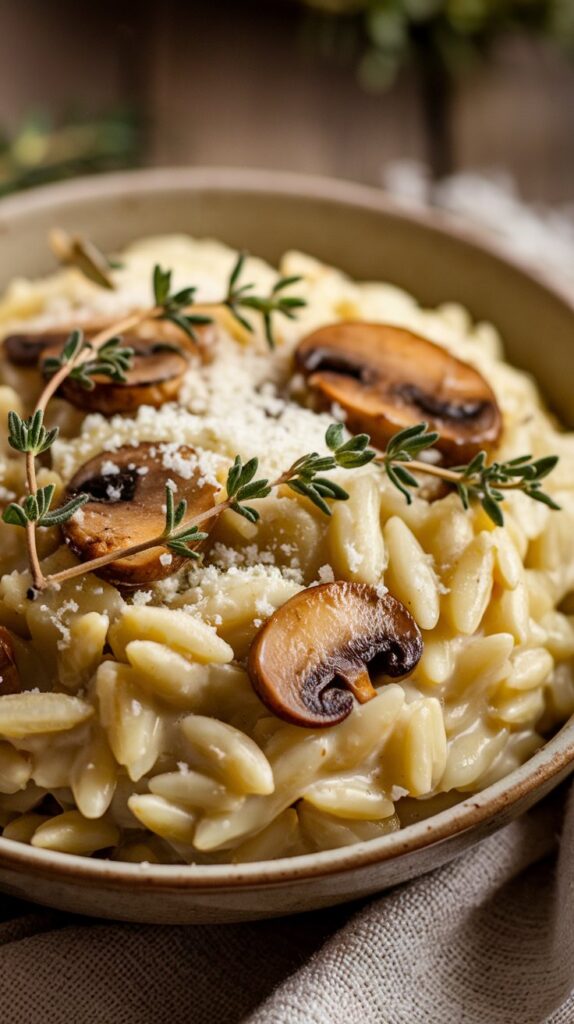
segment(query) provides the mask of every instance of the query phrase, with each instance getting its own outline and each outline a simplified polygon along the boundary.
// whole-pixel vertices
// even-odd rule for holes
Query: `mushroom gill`
[[[6,336],[2,343],[3,354],[7,360],[15,366],[26,367],[37,367],[49,349],[53,349],[52,355],[58,355],[74,330],[81,329],[88,341],[101,331],[112,327],[114,322],[108,318],[86,322],[27,331],[23,330]],[[204,361],[209,361],[215,335],[214,325],[202,325],[195,328],[196,340],[192,340],[171,322],[152,319],[133,328],[128,337],[124,336],[123,342],[133,348],[133,340],[138,338],[183,349],[191,355],[199,355]]]
[[[340,322],[320,328],[304,338],[298,346],[295,357],[297,369],[306,376],[310,388],[325,407],[337,403],[347,412],[347,424],[352,431],[369,433],[374,444],[383,449],[394,433],[423,420],[441,436],[437,444],[446,462],[453,464],[467,462],[482,448],[490,449],[495,446],[502,428],[501,413],[490,385],[475,368],[455,357],[440,346],[408,330],[390,325],[360,322]]]
[[[422,654],[422,638],[415,621],[403,605],[388,593],[380,595],[375,588],[364,584],[340,581],[304,589],[276,611],[258,633],[250,649],[248,669],[253,686],[263,703],[279,717],[296,725],[312,728],[336,725],[351,713],[354,697],[362,704],[376,695],[368,668],[374,676],[402,678],[414,670]]]
[[[206,480],[191,447],[143,443],[136,447],[127,445],[112,453],[101,453],[82,466],[67,485],[67,497],[87,493],[90,499],[71,520],[62,527],[66,543],[81,561],[87,561],[149,541],[162,535],[165,524],[165,491],[169,480],[176,484],[175,501],[187,500],[186,521],[213,508],[217,488]],[[165,578],[179,569],[186,559],[171,553],[163,544],[128,557],[121,557],[101,568],[98,574],[116,585],[125,587],[138,586]],[[208,533],[215,522],[215,516],[202,525],[202,530]]]
[[[127,335],[122,337],[122,344],[133,351],[130,368],[125,372],[125,381],[115,381],[101,374],[92,375],[93,389],[87,389],[71,376],[64,379],[58,393],[72,404],[88,412],[99,412],[109,417],[118,413],[131,413],[144,404],[158,409],[166,402],[176,400],[189,364],[187,357],[176,347],[157,339]],[[44,349],[40,361],[40,368],[44,370],[46,360],[58,355],[61,350],[61,344]]]

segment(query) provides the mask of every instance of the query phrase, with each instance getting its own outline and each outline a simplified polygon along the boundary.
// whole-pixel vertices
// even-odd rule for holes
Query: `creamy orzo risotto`
[[[51,402],[49,420],[61,433],[38,473],[39,485],[55,484],[57,498],[93,459],[111,501],[121,499],[125,465],[141,489],[157,475],[190,501],[219,494],[233,459],[259,457],[259,474],[272,480],[306,452],[326,453],[325,430],[348,413],[338,400],[318,411],[293,352],[305,336],[339,321],[391,325],[429,340],[478,371],[502,418],[494,455],[500,460],[557,453],[561,461],[544,485],[562,510],[554,511],[516,489],[505,493],[503,527],[495,524],[478,502],[465,511],[457,493],[429,477],[409,503],[376,464],[329,474],[350,495],[327,516],[303,495],[283,486],[254,502],[261,518],[254,523],[228,509],[218,518],[205,543],[202,563],[173,564],[175,554],[163,551],[159,580],[148,560],[132,576],[76,576],[30,600],[23,531],[0,524],[0,618],[6,650],[0,694],[0,823],[5,837],[44,848],[129,861],[210,863],[251,861],[338,847],[384,835],[488,785],[524,762],[574,709],[574,621],[568,601],[574,586],[574,441],[546,412],[533,379],[506,364],[497,331],[453,304],[427,311],[399,288],[379,283],[361,284],[301,253],[288,252],[281,261],[280,274],[301,277],[295,291],[307,301],[295,319],[276,323],[277,349],[268,349],[258,319],[251,335],[229,315],[203,330],[202,350],[160,402],[103,412],[64,393]],[[420,641],[405,678],[370,675],[377,691],[335,725],[313,727],[273,712],[248,674],[250,649],[274,612],[305,590],[345,580],[383,609],[401,608]],[[173,268],[175,286],[196,285],[196,301],[207,306],[220,298],[237,254],[218,243],[173,236],[136,242],[123,253],[114,291],[102,290],[70,268],[40,281],[14,281],[0,305],[1,336],[43,335],[117,318],[149,303],[149,278],[156,263]],[[0,413],[28,414],[42,384],[38,367],[3,358]],[[42,567],[51,574],[77,563],[88,506],[76,514],[65,545],[59,527],[37,531]],[[276,664],[287,673],[298,660],[302,673],[315,656],[304,611],[300,628],[280,636]],[[1,430],[0,481],[3,506],[25,492],[24,460],[9,447]],[[244,275],[263,290],[273,286],[278,271],[250,257]],[[402,367],[408,392],[425,370]],[[149,510],[143,505],[123,528],[136,529]]]

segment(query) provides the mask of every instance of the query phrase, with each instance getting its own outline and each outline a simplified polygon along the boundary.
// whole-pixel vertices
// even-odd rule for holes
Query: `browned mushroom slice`
[[[16,663],[13,643],[11,635],[8,629],[0,626],[0,696],[18,693],[21,689],[21,681]]]
[[[371,666],[371,674],[400,679],[413,671],[422,655],[422,638],[415,621],[403,605],[388,593],[380,597],[375,588],[364,584],[339,581],[303,590],[275,612],[259,632],[251,647],[248,668],[253,687],[262,701],[279,717],[296,725],[312,728],[335,725],[349,715],[353,706],[353,696],[362,704],[376,695],[367,666]]]
[[[494,394],[486,381],[476,369],[453,356],[443,348],[405,329],[382,324],[355,322],[341,322],[321,328],[303,339],[296,352],[296,366],[307,376],[309,385],[321,398],[324,405],[337,403],[347,412],[347,423],[351,430],[370,433],[373,443],[383,448],[394,433],[425,419],[440,435],[439,449],[450,464],[467,462],[482,448],[493,448],[501,432],[501,415]]]
[[[40,332],[23,332],[7,336],[3,342],[3,352],[7,360],[16,366],[27,367],[37,366],[41,358],[49,349],[56,348],[61,351],[70,334],[57,328],[56,330],[44,330]]]
[[[53,349],[52,355],[58,355],[74,329],[82,329],[88,340],[101,330],[109,328],[113,322],[108,319],[98,321],[92,320],[85,324],[72,324],[68,327],[45,328],[37,331],[24,331],[7,336],[2,343],[4,356],[14,365],[25,367],[33,367],[38,365],[49,349]],[[134,329],[128,343],[133,347],[133,338],[142,338],[159,343],[164,342],[199,355],[207,361],[210,357],[215,334],[213,325],[195,327],[196,341],[191,340],[175,325],[167,321],[150,320],[143,323]]]
[[[111,325],[111,320],[92,320],[84,325],[59,326],[51,328],[44,328],[34,331],[23,331],[5,337],[3,341],[3,352],[8,361],[15,365],[23,367],[36,367],[48,349],[53,348],[59,352],[67,341],[72,331],[79,328],[83,329],[86,337],[91,337],[99,331]]]
[[[205,475],[197,463],[197,457],[193,449],[183,445],[174,451],[173,446],[143,443],[136,447],[126,445],[115,452],[100,454],[83,465],[68,484],[67,495],[88,494],[90,499],[75,516],[62,526],[66,542],[81,561],[88,561],[150,540],[161,535],[165,525],[165,488],[170,479],[176,484],[175,502],[185,499],[188,504],[186,521],[209,510],[213,506],[216,487],[205,481]],[[140,586],[166,577],[179,569],[185,560],[161,546],[110,562],[99,571],[100,576],[120,586]],[[201,526],[202,531],[208,532],[215,521],[214,517]],[[180,465],[180,473],[172,467]]]
[[[94,389],[88,390],[70,376],[62,383],[59,393],[75,406],[89,412],[98,412],[109,416],[119,413],[129,413],[144,405],[160,408],[165,402],[176,400],[189,364],[187,358],[180,350],[162,341],[126,335],[122,337],[122,345],[134,351],[130,367],[125,373],[125,382],[116,382],[105,376],[93,375]],[[60,346],[45,349],[40,364],[43,370],[46,360],[59,354]]]

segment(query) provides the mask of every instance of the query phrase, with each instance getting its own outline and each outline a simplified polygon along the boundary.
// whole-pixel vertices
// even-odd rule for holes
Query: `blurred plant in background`
[[[452,171],[452,149],[449,125],[453,83],[458,75],[476,66],[498,39],[513,32],[521,31],[554,41],[574,56],[574,0],[304,0],[307,6],[315,9],[315,16],[308,27],[321,53],[337,59],[352,59],[356,64],[359,81],[368,91],[382,91],[391,87],[403,67],[409,65],[414,68],[418,80],[427,133],[428,160],[433,176],[438,179]]]
[[[142,148],[141,134],[137,119],[132,113],[119,111],[100,117],[70,117],[56,124],[47,114],[29,115],[13,133],[0,132],[0,196],[25,188],[82,174],[131,167],[139,162]]]

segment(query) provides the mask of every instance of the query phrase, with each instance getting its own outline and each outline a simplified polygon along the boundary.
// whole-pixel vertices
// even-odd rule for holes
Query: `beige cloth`
[[[270,1024],[538,1024],[571,1024],[574,1020],[574,793],[568,801],[558,859],[554,852],[565,791],[445,867],[377,899],[365,909],[341,908],[279,921],[227,926],[168,927],[136,926],[82,920],[3,900],[0,928],[0,1003],[2,1024]]]

